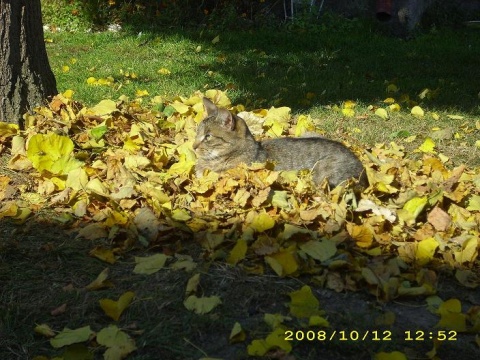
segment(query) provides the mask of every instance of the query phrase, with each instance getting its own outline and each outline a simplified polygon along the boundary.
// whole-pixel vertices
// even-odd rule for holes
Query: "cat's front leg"
[[[202,178],[203,176],[204,171],[207,169],[201,160],[198,160],[195,166],[195,174],[197,178]]]

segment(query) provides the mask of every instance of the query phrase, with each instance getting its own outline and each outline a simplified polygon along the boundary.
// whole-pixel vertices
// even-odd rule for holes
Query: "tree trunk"
[[[55,78],[49,64],[43,36],[40,0],[0,0],[0,121],[23,125],[23,114],[31,111],[35,107],[42,104],[50,96],[57,94]]]

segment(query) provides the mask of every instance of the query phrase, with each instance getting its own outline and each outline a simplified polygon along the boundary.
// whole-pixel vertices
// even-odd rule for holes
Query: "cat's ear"
[[[218,109],[217,107],[212,101],[205,97],[203,97],[203,104],[208,115],[211,116],[215,115],[218,113]]]
[[[223,128],[229,131],[233,131],[235,128],[236,121],[233,115],[230,111],[224,109],[220,109],[220,111],[218,111],[217,120],[220,120],[220,122]]]

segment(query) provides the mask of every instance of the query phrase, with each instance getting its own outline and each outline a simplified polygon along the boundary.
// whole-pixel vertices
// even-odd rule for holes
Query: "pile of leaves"
[[[12,124],[0,123],[0,153],[10,153],[8,169],[30,174],[30,183],[15,187],[9,175],[0,176],[0,218],[10,218],[20,223],[46,208],[54,210],[56,215],[50,220],[68,224],[79,231],[77,237],[92,240],[95,245],[89,254],[111,264],[127,256],[132,249],[153,249],[156,255],[136,259],[137,265],[134,272],[148,274],[158,271],[168,262],[184,269],[193,269],[196,259],[222,261],[253,274],[272,272],[281,277],[307,275],[320,284],[337,291],[352,291],[367,288],[382,302],[402,296],[434,295],[439,273],[452,273],[465,287],[474,288],[479,286],[480,171],[462,166],[450,168],[448,157],[438,152],[434,141],[428,137],[413,153],[407,154],[403,147],[394,143],[376,145],[367,151],[355,148],[366,169],[370,186],[361,193],[350,183],[329,190],[327,182],[320,186],[314,184],[308,171],[271,171],[272,164],[257,164],[235,168],[221,174],[210,172],[198,179],[194,174],[196,157],[192,148],[197,124],[205,117],[201,97],[205,95],[218,105],[239,113],[258,137],[301,136],[320,128],[320,121],[305,115],[292,117],[289,108],[283,107],[246,112],[241,105],[233,106],[225,93],[216,90],[170,99],[154,97],[147,107],[141,97],[133,100],[122,97],[117,101],[104,100],[89,109],[72,100],[73,90],[54,97],[49,106],[36,109],[34,114],[25,115],[25,131]],[[480,331],[480,313],[478,309],[465,314],[458,309],[442,324],[457,331]],[[209,311],[219,303],[219,299],[208,299],[208,305],[191,294],[184,304],[196,312]],[[133,298],[133,293],[125,293],[127,298],[101,307],[116,320]],[[193,242],[201,245],[202,253],[195,258],[182,256],[185,245]],[[263,340],[249,349],[251,354],[262,354],[278,344],[269,345]],[[304,314],[315,325],[327,324],[315,309]],[[102,288],[107,275],[102,273],[91,288]],[[311,290],[306,286],[300,297],[312,302]],[[104,329],[106,338],[119,332],[118,328]],[[85,340],[91,336],[91,329],[83,329]],[[193,284],[189,293],[196,293]],[[278,327],[274,332],[285,333]]]

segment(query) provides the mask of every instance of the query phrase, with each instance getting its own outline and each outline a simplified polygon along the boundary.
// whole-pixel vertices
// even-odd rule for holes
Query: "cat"
[[[286,137],[261,141],[256,141],[244,120],[224,108],[219,108],[211,101],[204,97],[203,102],[207,116],[198,126],[193,148],[197,154],[196,176],[201,177],[206,169],[217,172],[221,172],[234,167],[242,163],[249,164],[253,163],[272,162],[275,170],[299,170],[308,169],[312,171],[313,182],[320,185],[326,177],[331,188],[349,179],[356,178],[360,187],[366,187],[368,184],[363,165],[353,153],[341,143],[318,136],[313,136],[296,138]]]

